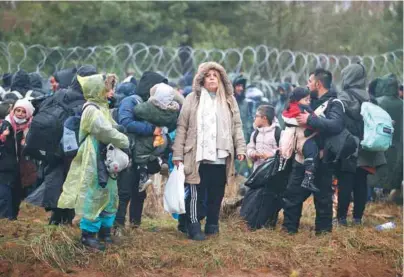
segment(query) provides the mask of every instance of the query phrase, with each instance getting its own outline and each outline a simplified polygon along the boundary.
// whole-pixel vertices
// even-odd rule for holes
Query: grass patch
[[[285,276],[336,276],[340,277],[359,276],[401,276],[403,264],[402,207],[384,204],[372,204],[367,208],[364,227],[335,228],[332,234],[316,237],[313,232],[314,210],[311,203],[305,205],[301,231],[293,237],[278,230],[260,230],[250,233],[242,221],[235,215],[229,216],[221,222],[221,234],[202,242],[191,241],[176,230],[177,222],[168,216],[145,218],[140,229],[127,229],[119,244],[111,247],[104,253],[92,253],[79,244],[80,231],[76,228],[46,226],[47,215],[39,209],[24,205],[21,220],[12,222],[4,220],[0,222],[0,259],[13,264],[25,263],[30,265],[43,264],[60,272],[84,271],[89,276],[88,271],[95,270],[100,271],[106,276],[268,276],[274,277]],[[374,226],[383,222],[380,218],[371,216],[374,212],[382,212],[393,216],[398,228],[381,232],[375,231]]]

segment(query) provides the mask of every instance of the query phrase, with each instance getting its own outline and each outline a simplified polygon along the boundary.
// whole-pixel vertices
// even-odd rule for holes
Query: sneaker
[[[151,179],[147,179],[147,181],[143,183],[141,182],[139,182],[139,192],[141,192],[145,191],[150,184],[152,184],[152,180]]]
[[[358,218],[353,218],[353,222],[352,220],[353,225],[358,225],[356,226],[361,225],[362,225],[362,219]]]
[[[333,220],[333,224],[334,226],[338,226],[347,227],[348,226],[347,219],[345,218],[334,218]]]

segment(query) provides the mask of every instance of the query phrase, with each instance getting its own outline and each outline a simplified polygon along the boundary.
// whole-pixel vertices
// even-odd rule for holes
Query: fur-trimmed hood
[[[195,94],[199,97],[201,94],[201,92],[205,75],[209,70],[213,69],[219,72],[221,79],[221,81],[224,87],[227,100],[228,99],[232,97],[233,97],[233,85],[228,76],[224,68],[219,64],[215,62],[207,62],[199,65],[198,70],[198,71],[195,75],[193,82],[192,89]]]

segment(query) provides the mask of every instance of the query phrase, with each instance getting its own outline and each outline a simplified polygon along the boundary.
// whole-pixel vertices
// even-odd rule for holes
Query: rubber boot
[[[103,227],[101,227],[99,232],[98,235],[98,239],[106,244],[113,244],[114,242],[111,236],[111,228]]]
[[[84,246],[85,244],[85,246],[96,250],[103,251],[105,250],[105,246],[102,244],[100,242],[96,237],[96,233],[88,232],[83,230],[82,233],[81,241]]]
[[[205,240],[205,236],[202,232],[200,223],[190,223],[192,224],[188,224],[188,235],[189,239],[197,241],[201,241]]]
[[[205,227],[205,234],[208,235],[214,235],[219,233],[219,225],[210,225],[206,224]]]

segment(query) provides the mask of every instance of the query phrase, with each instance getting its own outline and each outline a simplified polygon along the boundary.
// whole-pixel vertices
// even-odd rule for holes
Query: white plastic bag
[[[184,214],[185,212],[184,186],[185,178],[184,170],[184,166],[181,162],[178,167],[174,166],[174,170],[171,173],[165,186],[164,195],[164,210],[170,213]]]
[[[107,147],[106,157],[105,164],[107,167],[108,172],[112,174],[117,174],[128,167],[129,165],[129,156],[124,152],[121,149],[117,148],[111,144],[110,143]]]

